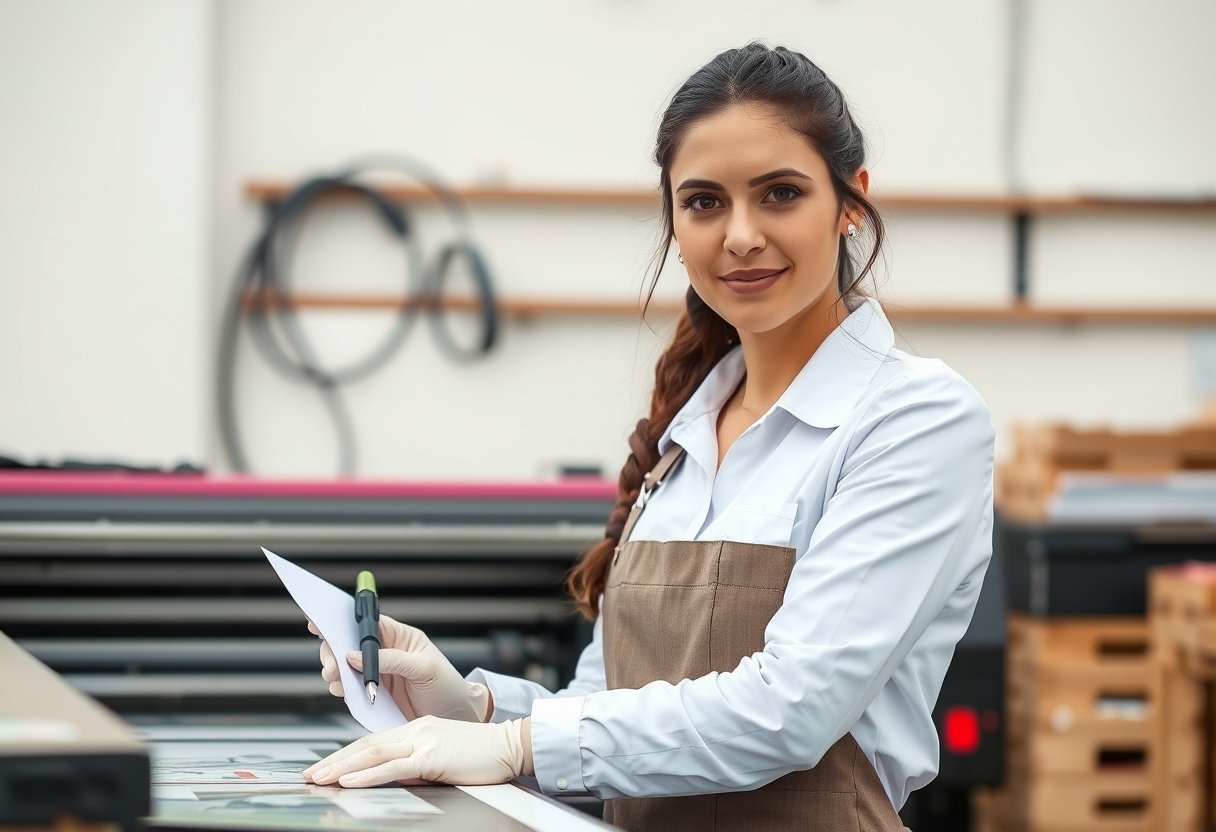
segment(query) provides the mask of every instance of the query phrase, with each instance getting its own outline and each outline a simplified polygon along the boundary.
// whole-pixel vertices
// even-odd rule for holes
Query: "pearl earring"
[[[857,227],[853,223],[849,223],[847,227],[847,236],[851,239],[855,237],[858,232]]]
[[[682,253],[678,252],[677,257],[678,261],[682,264],[685,262]]]

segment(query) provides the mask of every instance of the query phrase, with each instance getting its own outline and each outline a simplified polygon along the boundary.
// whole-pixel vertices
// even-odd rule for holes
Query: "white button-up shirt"
[[[493,693],[496,721],[530,715],[535,771],[542,791],[588,792],[603,798],[682,795],[755,789],[790,772],[812,767],[844,733],[851,733],[876,770],[894,808],[938,773],[939,743],[931,713],[956,644],[969,625],[992,550],[992,488],[994,431],[987,406],[972,386],[940,360],[917,357],[895,348],[892,330],[877,300],[865,300],[828,336],[773,407],[738,437],[717,469],[717,416],[746,371],[740,346],[726,354],[682,408],[658,443],[662,454],[676,441],[688,451],[685,459],[656,491],[632,532],[632,540],[728,540],[793,547],[797,555],[780,608],[766,627],[764,650],[742,658],[733,670],[678,682],[655,681],[637,689],[606,690],[600,618],[569,687],[554,693],[535,683],[478,669],[467,678],[486,684]]]

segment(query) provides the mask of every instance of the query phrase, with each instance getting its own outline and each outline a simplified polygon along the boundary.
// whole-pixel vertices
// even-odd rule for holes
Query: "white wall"
[[[877,192],[1001,193],[1012,184],[1003,149],[1013,128],[1017,176],[1036,192],[1216,193],[1216,113],[1202,103],[1216,78],[1216,58],[1205,43],[1216,13],[1203,1],[1027,3],[1025,68],[1019,121],[1010,126],[1006,113],[1009,9],[1006,2],[657,2],[535,0],[513,4],[223,0],[169,13],[160,4],[108,6],[103,26],[134,40],[150,18],[199,18],[199,26],[160,22],[174,48],[169,71],[188,74],[200,89],[167,102],[148,100],[142,118],[158,123],[173,108],[191,107],[190,136],[129,155],[116,145],[113,171],[170,185],[161,193],[138,194],[134,214],[114,212],[106,221],[125,224],[144,211],[193,231],[197,243],[148,248],[142,240],[72,248],[104,266],[122,288],[92,295],[90,307],[112,335],[101,355],[143,353],[177,331],[192,370],[175,376],[176,387],[121,362],[116,372],[128,407],[148,416],[121,424],[48,424],[48,415],[92,400],[72,391],[82,385],[70,345],[80,331],[62,317],[3,337],[0,371],[26,389],[52,388],[0,416],[0,452],[89,452],[169,459],[191,454],[222,468],[212,411],[211,369],[220,301],[261,221],[260,209],[241,190],[249,178],[299,178],[370,150],[394,150],[420,158],[456,185],[495,175],[519,185],[652,187],[652,136],[666,98],[689,73],[718,51],[756,37],[804,50],[844,88],[872,145],[870,164]],[[647,328],[619,319],[508,320],[501,349],[487,362],[459,368],[441,358],[421,327],[385,372],[349,390],[365,476],[527,477],[563,461],[601,464],[613,477],[626,452],[624,439],[644,410],[666,320]],[[903,346],[943,358],[970,378],[990,403],[1002,434],[1014,417],[1049,417],[1132,425],[1171,425],[1194,414],[1201,401],[1188,376],[1190,331],[1181,327],[996,327],[902,326]],[[1216,304],[1216,218],[1054,217],[1035,221],[1030,279],[1035,296],[1060,303]],[[652,215],[619,209],[480,208],[473,220],[502,294],[636,298],[657,232]],[[1010,294],[1011,224],[1000,215],[893,213],[880,297],[898,302],[1000,302]],[[333,432],[315,394],[276,377],[244,342],[238,383],[241,421],[255,470],[268,474],[327,475],[337,464]],[[385,290],[401,282],[397,251],[357,210],[332,207],[309,225],[292,278],[297,286],[353,292]],[[3,102],[25,94],[19,78],[43,73],[55,49],[78,76],[90,67],[67,45],[76,24],[6,3],[0,30],[30,18],[19,40],[41,46],[4,52]],[[38,140],[60,132],[41,114],[25,138],[0,137],[0,164],[21,168],[24,178],[4,233],[28,239],[44,233],[23,208],[61,162]],[[388,323],[384,313],[314,311],[304,320],[327,361],[357,356]],[[42,258],[0,250],[2,291],[27,309],[56,308],[56,292],[18,279]],[[52,96],[73,119],[83,120],[108,69],[60,83]],[[179,312],[205,292],[209,314],[127,317],[131,296]],[[74,176],[52,188],[56,200],[104,194],[103,184]],[[110,61],[143,78],[156,61],[132,47]],[[174,301],[149,295],[168,265],[174,270]],[[65,284],[80,266],[63,256],[45,266]],[[659,295],[681,294],[679,267],[667,271]],[[445,231],[424,211],[424,234],[432,250]],[[118,277],[125,259],[148,258],[138,276]],[[213,236],[198,202],[213,194]],[[199,183],[182,207],[181,183]]]
[[[207,308],[210,290],[212,8],[203,0],[164,3],[153,0],[109,0],[105,3],[3,1],[0,5],[0,393],[0,453],[28,459],[72,455],[160,465],[203,458],[207,452]]]

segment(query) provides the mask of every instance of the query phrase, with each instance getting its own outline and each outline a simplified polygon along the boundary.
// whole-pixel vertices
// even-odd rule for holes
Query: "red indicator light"
[[[978,751],[980,742],[979,716],[975,708],[968,707],[951,707],[944,712],[943,737],[945,749],[952,754],[973,754]]]

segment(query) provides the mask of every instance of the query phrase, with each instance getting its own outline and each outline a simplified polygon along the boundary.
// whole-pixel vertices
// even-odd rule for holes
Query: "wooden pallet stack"
[[[1216,768],[1214,764],[1214,727],[1213,689],[1216,685],[1216,564],[1194,563],[1155,569],[1150,575],[1149,604],[1154,658],[1161,693],[1159,735],[1162,763],[1158,769],[1156,790],[1162,797],[1163,809],[1158,827],[1161,832],[1201,832],[1216,828]]]
[[[1154,723],[1157,693],[1151,672],[1148,625],[1143,618],[1042,618],[1021,614],[1010,614],[1007,651],[1007,762],[1004,788],[977,793],[974,809],[976,828],[996,832],[1150,832],[1157,801],[1152,786],[1158,736]]]
[[[996,501],[1005,517],[1039,523],[1047,520],[1049,503],[1058,488],[1060,474],[1065,472],[1164,473],[1185,470],[1216,470],[1216,423],[1195,422],[1169,431],[1117,431],[1110,429],[1078,429],[1062,424],[1034,424],[1016,423],[1013,427],[1012,454],[998,466],[996,474]]]
[[[1144,617],[1079,618],[1015,613],[1010,615],[1007,646],[1007,752],[1005,785],[999,790],[978,790],[972,813],[981,832],[1084,832],[1088,830],[1191,832],[1216,828],[1206,826],[1209,808],[1203,797],[1216,791],[1215,768],[1195,748],[1207,692],[1196,688],[1194,672],[1182,683],[1181,660],[1174,661],[1173,687],[1160,667],[1157,626]],[[1012,455],[997,468],[996,503],[1005,519],[1041,524],[1077,515],[1078,494],[1093,501],[1094,482],[1107,482],[1106,477],[1088,478],[1089,492],[1075,490],[1087,482],[1066,477],[1069,473],[1110,474],[1111,495],[1121,495],[1173,480],[1149,475],[1216,470],[1216,422],[1199,420],[1168,431],[1134,431],[1076,428],[1061,424],[1015,425]],[[1189,609],[1212,609],[1212,645],[1216,649],[1216,590],[1208,607],[1193,597]],[[1110,523],[1113,516],[1109,509],[1096,513]],[[1179,632],[1177,621],[1164,632]],[[1216,658],[1212,659],[1212,679],[1216,679]]]

